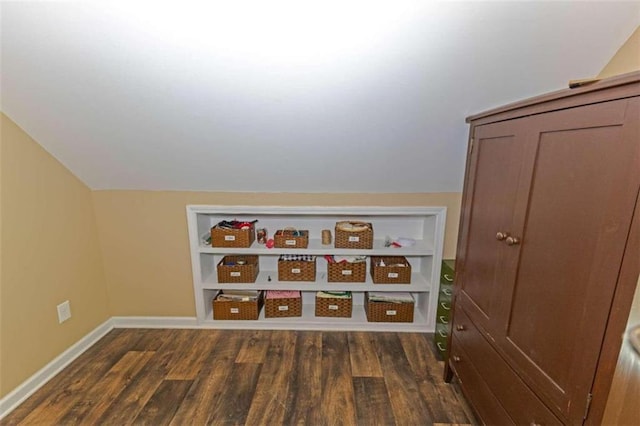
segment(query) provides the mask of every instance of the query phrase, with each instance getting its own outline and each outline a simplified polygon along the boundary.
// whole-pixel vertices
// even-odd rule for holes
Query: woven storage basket
[[[314,257],[314,261],[292,260],[286,260],[278,259],[278,281],[316,281],[316,261]]]
[[[327,277],[328,282],[366,282],[366,262],[358,262],[352,263],[344,262],[342,263],[327,263]]]
[[[278,230],[274,235],[274,248],[307,248],[308,244],[308,240],[309,232],[306,230],[300,230],[296,231],[290,230]]]
[[[247,256],[224,256],[217,266],[217,275],[219,283],[254,283],[258,275],[259,267],[258,256],[249,255]],[[239,265],[237,261],[243,261],[247,263]]]
[[[345,299],[341,298],[322,298],[316,296],[315,313],[315,317],[345,317],[350,318],[352,315],[352,298]]]
[[[364,249],[373,249],[373,228],[371,223],[361,223],[364,225],[368,225],[365,230],[357,231],[347,231],[340,228],[340,222],[337,222],[335,229],[335,248]],[[356,224],[361,222],[352,222]]]
[[[410,302],[404,303],[380,302],[373,302],[369,300],[368,293],[365,294],[365,310],[368,322],[413,322],[414,316],[414,303]]]
[[[273,299],[265,298],[265,317],[268,318],[293,317],[300,317],[302,314],[302,298],[301,297],[289,298],[281,298]]]
[[[401,256],[391,257],[385,257],[371,256],[371,274],[374,284],[410,284],[411,280],[411,266],[405,257]],[[379,266],[380,260],[383,260],[386,266]],[[404,264],[406,266],[394,266],[394,265]]]
[[[253,224],[251,224],[250,228],[244,229],[231,229],[215,227],[211,227],[211,241],[212,247],[240,247],[245,248],[250,247],[255,239],[255,228]]]
[[[261,309],[263,305],[263,294],[261,293],[257,300],[251,301],[234,301],[218,300],[214,299],[212,302],[213,306],[213,320],[257,320]]]

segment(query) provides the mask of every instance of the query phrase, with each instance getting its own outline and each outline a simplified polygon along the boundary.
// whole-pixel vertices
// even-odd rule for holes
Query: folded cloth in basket
[[[317,297],[322,298],[326,298],[347,299],[351,299],[351,292],[349,291],[345,291],[341,292],[337,291],[333,292],[329,291],[318,291],[316,294]]]

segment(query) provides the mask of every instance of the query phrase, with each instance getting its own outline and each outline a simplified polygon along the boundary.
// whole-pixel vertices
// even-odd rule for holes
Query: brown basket
[[[314,257],[314,261],[296,260],[286,260],[278,259],[278,281],[316,281],[316,262]]]
[[[364,249],[373,249],[373,228],[371,223],[366,223],[369,227],[365,230],[352,232],[339,229],[337,224],[335,228],[335,248]]]
[[[302,316],[302,298],[300,297],[289,298],[269,299],[265,297],[265,317],[268,318],[293,317],[298,317]]]
[[[414,316],[414,303],[409,302],[405,303],[375,302],[369,301],[368,291],[365,295],[365,310],[368,322],[413,322]]]
[[[244,229],[228,229],[215,226],[211,228],[211,241],[212,247],[240,247],[245,248],[250,247],[255,239],[255,228],[253,224],[251,224],[250,228]]]
[[[292,231],[294,230],[278,230],[274,235],[274,248],[307,248],[308,244],[308,238],[309,232],[306,230]]]
[[[343,317],[350,318],[352,315],[352,298],[347,299],[337,298],[322,298],[316,296],[315,313],[315,317]]]
[[[371,256],[371,274],[374,284],[410,284],[411,280],[411,266],[405,257],[400,256],[394,257],[385,257]],[[378,266],[380,260],[383,260],[385,265],[394,265],[403,264],[406,266]]]
[[[258,256],[249,255],[247,256],[224,256],[217,266],[217,275],[219,283],[254,283],[258,275],[259,267]],[[238,261],[245,261],[246,263],[242,265],[238,265]]]
[[[263,293],[261,292],[257,300],[253,301],[224,301],[215,299],[212,301],[213,309],[213,320],[257,320],[261,309],[263,305]]]
[[[327,263],[328,282],[366,282],[366,262],[361,262],[351,263],[346,262],[342,263]]]

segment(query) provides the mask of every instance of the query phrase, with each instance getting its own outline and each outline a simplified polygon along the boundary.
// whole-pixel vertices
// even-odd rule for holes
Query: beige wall
[[[600,72],[599,77],[604,78],[626,73],[631,72],[636,70],[640,70],[640,25],[620,49],[616,53],[602,71]]]
[[[251,205],[298,205],[305,206],[320,205],[447,206],[448,210],[444,253],[447,258],[454,257],[461,197],[460,193],[403,194],[298,194],[171,192],[133,191],[94,191],[93,196],[111,306],[111,314],[115,316],[195,316],[195,311],[185,206],[190,204]]]
[[[90,190],[1,112],[0,161],[2,203],[0,207],[2,223],[0,262],[2,266],[0,273],[0,397],[4,396],[53,359],[110,317],[107,301],[106,288]],[[62,324],[58,323],[56,306],[65,300],[70,300],[72,318]]]

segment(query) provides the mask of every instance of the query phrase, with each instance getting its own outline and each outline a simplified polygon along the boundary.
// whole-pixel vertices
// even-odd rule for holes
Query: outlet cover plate
[[[68,300],[58,305],[57,306],[58,317],[59,323],[61,323],[71,318],[70,302]]]

